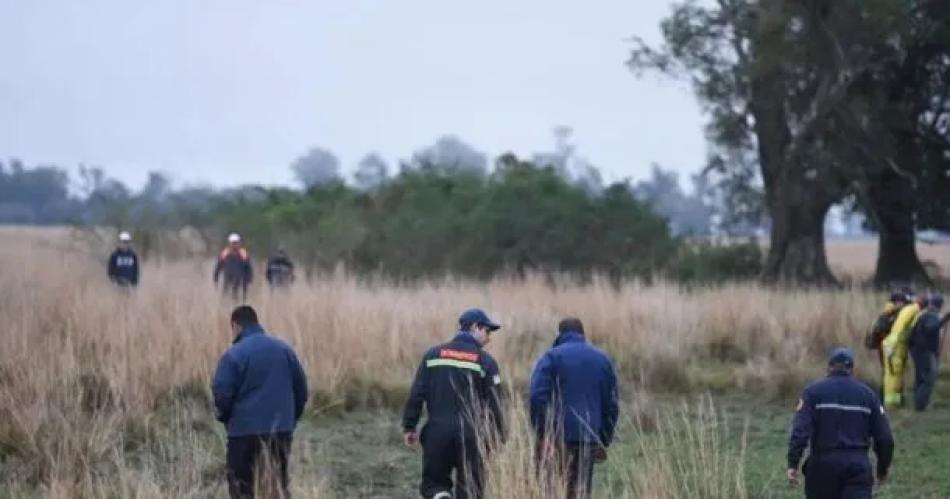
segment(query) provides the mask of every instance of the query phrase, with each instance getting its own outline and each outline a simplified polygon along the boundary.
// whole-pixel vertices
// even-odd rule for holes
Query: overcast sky
[[[103,166],[110,174],[138,186],[150,169],[171,173],[178,183],[289,183],[289,164],[315,144],[332,149],[348,171],[366,152],[377,151],[393,164],[444,134],[454,134],[493,156],[508,150],[525,155],[552,148],[552,126],[573,126],[579,153],[600,168],[608,180],[644,176],[653,162],[690,174],[702,164],[705,153],[700,112],[686,85],[651,77],[639,81],[624,66],[632,34],[658,39],[658,22],[670,9],[668,0],[482,0],[474,3],[439,0],[58,0],[0,0],[0,160],[18,156],[28,164],[53,163],[73,169],[79,163]]]

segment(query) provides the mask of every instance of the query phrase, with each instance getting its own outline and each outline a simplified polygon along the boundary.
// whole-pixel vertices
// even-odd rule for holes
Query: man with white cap
[[[239,294],[242,300],[246,299],[248,287],[252,280],[252,268],[248,251],[243,247],[241,238],[237,233],[231,233],[228,238],[228,245],[220,254],[213,275],[213,279],[216,285],[223,274],[223,284],[222,291],[226,293],[230,292],[233,298],[237,301]]]
[[[119,239],[117,247],[110,257],[108,267],[108,276],[111,281],[117,285],[124,288],[128,288],[137,286],[139,279],[139,267],[138,258],[131,246],[132,239],[130,233],[124,231],[119,234]]]

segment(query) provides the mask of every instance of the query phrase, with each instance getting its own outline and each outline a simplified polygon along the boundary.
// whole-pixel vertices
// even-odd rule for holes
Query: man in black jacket
[[[117,247],[110,257],[108,267],[108,276],[111,281],[117,285],[124,288],[134,288],[139,283],[139,264],[138,257],[131,246],[132,239],[130,233],[122,231],[119,235],[119,242]]]
[[[426,352],[416,374],[405,409],[403,419],[404,439],[407,446],[413,449],[420,440],[423,448],[423,473],[420,494],[427,499],[477,499],[483,497],[483,457],[495,437],[504,438],[504,425],[499,393],[501,380],[497,363],[483,348],[489,341],[491,333],[501,328],[481,310],[473,309],[463,313],[459,319],[460,330],[450,342],[433,347]],[[420,435],[415,432],[425,405],[429,418]],[[452,470],[456,471],[456,482],[453,487]]]

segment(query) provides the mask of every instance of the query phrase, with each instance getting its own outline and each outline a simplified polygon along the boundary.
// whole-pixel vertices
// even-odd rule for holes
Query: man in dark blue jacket
[[[119,235],[119,242],[117,247],[110,257],[108,267],[108,276],[111,281],[117,285],[125,288],[137,286],[139,279],[139,263],[138,258],[131,246],[132,237],[128,232],[121,232]]]
[[[918,318],[909,338],[909,347],[915,366],[914,402],[916,411],[924,411],[928,407],[937,378],[939,367],[938,363],[941,348],[943,324],[939,315],[944,303],[944,298],[941,294],[935,293],[928,298],[928,306]]]
[[[307,399],[307,383],[306,376],[293,350],[283,341],[267,335],[259,324],[256,312],[250,306],[239,306],[231,315],[231,327],[236,336],[232,345],[219,361],[212,386],[217,419],[226,425],[228,438],[227,447],[227,476],[231,498],[252,498],[255,490],[254,476],[257,465],[266,466],[265,475],[278,479],[281,493],[287,496],[288,477],[287,468],[293,431],[303,412]]]
[[[460,330],[450,342],[433,347],[426,352],[415,376],[403,416],[404,439],[407,446],[413,449],[420,440],[423,448],[423,473],[420,491],[425,499],[479,499],[483,497],[483,460],[493,441],[504,438],[505,431],[500,399],[501,380],[497,363],[483,348],[490,340],[490,335],[500,327],[480,309],[470,309],[459,317]],[[416,431],[424,406],[429,416],[420,436]],[[455,484],[451,477],[455,470]]]
[[[275,254],[268,260],[266,268],[266,279],[272,289],[286,288],[293,284],[295,280],[295,266],[283,248],[279,248]]]
[[[854,359],[851,350],[840,348],[833,351],[829,359],[828,377],[807,387],[802,394],[793,421],[787,457],[788,464],[787,477],[790,483],[798,484],[798,468],[806,448],[810,446],[810,454],[804,466],[806,496],[810,499],[870,499],[874,482],[868,451],[872,441],[877,460],[877,476],[879,481],[887,480],[893,453],[894,443],[888,419],[880,400],[873,390],[853,378]]]
[[[612,442],[619,412],[616,376],[612,363],[604,352],[587,343],[582,322],[575,318],[568,318],[561,321],[558,327],[558,336],[553,345],[537,362],[530,384],[530,418],[538,437],[539,459],[543,468],[555,464],[559,472],[566,474],[568,482],[568,497],[572,499],[591,497],[593,463],[606,460],[606,450]]]

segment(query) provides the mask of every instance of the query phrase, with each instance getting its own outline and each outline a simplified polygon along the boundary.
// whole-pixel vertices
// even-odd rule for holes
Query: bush
[[[282,242],[304,268],[334,269],[339,262],[360,274],[380,274],[402,280],[458,275],[485,280],[509,272],[522,276],[532,272],[564,272],[586,277],[600,272],[618,280],[624,277],[648,277],[665,266],[680,244],[671,235],[665,222],[634,197],[626,183],[615,184],[595,194],[557,174],[552,168],[545,168],[505,155],[492,175],[435,168],[407,169],[372,192],[359,192],[341,183],[311,188],[306,192],[272,190],[226,200],[217,206],[215,233],[240,232],[258,256]]]
[[[668,271],[668,276],[678,282],[696,284],[714,284],[729,281],[747,280],[756,278],[761,272],[763,265],[763,254],[759,245],[754,240],[744,243],[725,245],[717,245],[706,242],[683,246],[677,256],[670,264]]]

